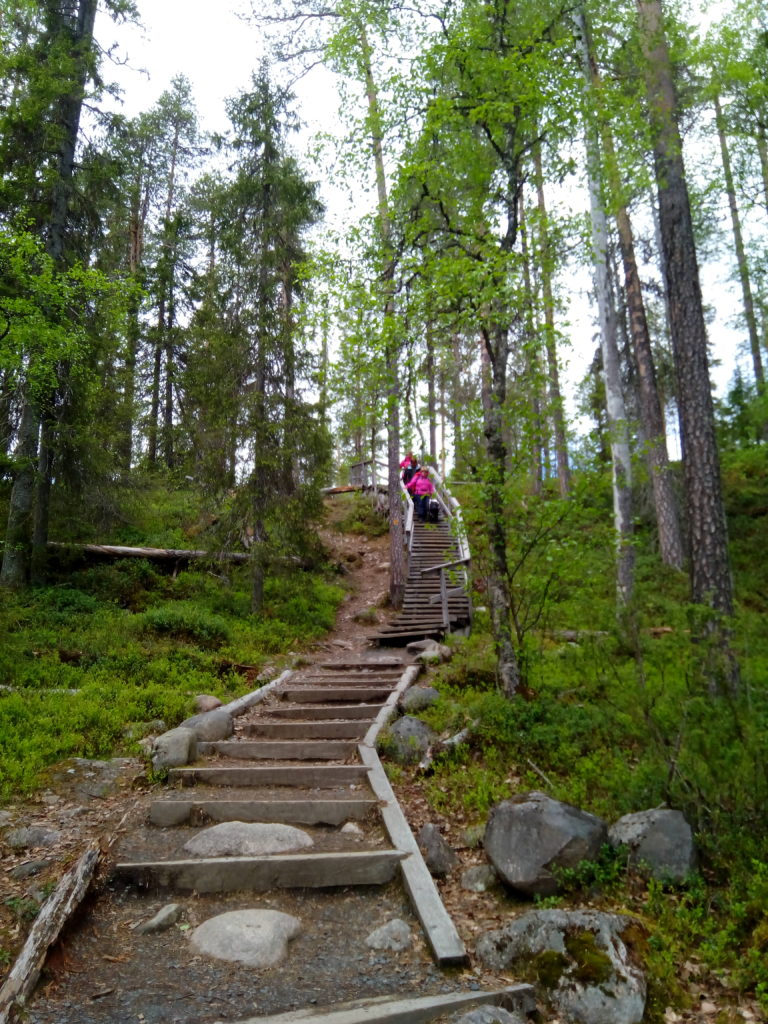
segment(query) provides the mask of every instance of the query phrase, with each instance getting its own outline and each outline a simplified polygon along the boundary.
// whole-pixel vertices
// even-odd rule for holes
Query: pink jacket
[[[434,493],[434,486],[431,480],[428,476],[419,473],[415,475],[406,487],[414,496],[421,496]]]

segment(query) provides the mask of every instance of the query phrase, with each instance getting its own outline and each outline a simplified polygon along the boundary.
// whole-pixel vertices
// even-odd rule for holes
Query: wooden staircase
[[[465,948],[443,904],[374,749],[377,735],[396,710],[397,701],[421,670],[404,660],[370,652],[358,659],[318,664],[290,674],[266,699],[237,720],[235,739],[198,745],[199,762],[169,771],[171,788],[150,806],[149,828],[123,842],[114,876],[146,892],[164,888],[196,895],[298,888],[305,889],[382,886],[401,875],[436,961],[444,965],[463,964],[467,958]],[[298,826],[310,836],[314,846],[295,852],[257,856],[179,857],[181,845],[205,826],[226,821],[280,823]],[[353,822],[356,828],[344,830],[341,826]]]
[[[448,626],[444,621],[442,608],[440,572],[423,572],[448,563],[456,562],[460,557],[459,545],[445,516],[434,524],[414,521],[409,567],[403,607],[393,620],[369,638],[379,646],[401,646],[418,639],[442,637],[446,633],[468,628],[471,621],[470,599],[463,585],[463,572],[459,569],[456,574],[457,580],[448,580],[449,592],[447,600],[449,619]]]

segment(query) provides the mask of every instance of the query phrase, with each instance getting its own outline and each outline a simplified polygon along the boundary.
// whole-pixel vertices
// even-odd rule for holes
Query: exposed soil
[[[126,759],[112,762],[73,761],[59,767],[34,803],[6,808],[11,821],[0,825],[44,824],[61,832],[54,848],[17,852],[0,841],[3,857],[0,875],[0,946],[17,950],[30,923],[23,909],[42,899],[91,838],[100,837],[104,856],[95,890],[52,952],[26,1018],[31,1024],[108,1024],[114,1022],[209,1024],[304,1007],[320,1007],[355,998],[395,994],[407,997],[447,991],[499,987],[520,979],[486,973],[474,964],[465,969],[448,971],[436,968],[401,885],[333,891],[280,891],[249,896],[244,905],[243,893],[209,896],[144,893],[107,881],[113,860],[168,854],[168,844],[181,845],[183,829],[148,831],[145,825],[149,803],[156,791],[148,785],[141,762]],[[342,569],[350,594],[340,609],[335,630],[309,653],[321,661],[371,649],[366,638],[384,618],[388,577],[388,536],[374,539],[336,533],[330,525],[322,537]],[[244,906],[279,909],[302,919],[302,934],[291,943],[287,960],[277,967],[256,971],[195,956],[187,940],[188,931],[210,916]],[[397,795],[414,832],[426,821],[436,822],[461,859],[461,868],[439,885],[443,900],[470,952],[479,933],[501,925],[530,906],[511,898],[501,887],[486,893],[468,893],[458,882],[463,869],[482,860],[482,854],[467,845],[462,819],[443,819],[429,808],[418,779],[396,785]],[[668,1010],[668,1022],[761,1020],[759,1009],[749,1002],[735,1007],[715,978],[698,978],[695,963],[679,967],[688,975],[692,1010],[678,1014]],[[396,916],[409,923],[415,942],[405,954],[369,950],[364,941],[371,930]],[[183,904],[182,923],[159,935],[138,935],[133,929],[171,901]],[[361,849],[384,841],[377,827],[365,823]],[[333,831],[316,830],[320,846],[333,847]],[[35,873],[15,877],[31,866]]]

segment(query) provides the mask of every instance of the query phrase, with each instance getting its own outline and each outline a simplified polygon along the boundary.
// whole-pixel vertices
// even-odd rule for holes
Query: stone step
[[[294,739],[306,740],[329,739],[357,739],[363,737],[368,727],[366,720],[355,721],[307,722],[285,722],[263,721],[243,725],[242,735],[247,736],[274,739]]]
[[[326,788],[365,783],[368,771],[360,765],[315,765],[308,766],[234,767],[204,767],[172,768],[169,772],[169,781],[189,786],[199,783],[218,786],[290,786],[306,788]]]
[[[269,740],[261,741],[223,741],[198,743],[198,756],[208,756],[213,754],[241,760],[291,760],[344,761],[356,755],[357,745],[353,742],[313,740],[308,741],[298,736],[293,739],[278,741]],[[367,726],[364,722],[360,735],[364,735]]]
[[[111,876],[144,888],[162,888],[203,893],[244,891],[261,892],[276,888],[329,888],[356,885],[380,885],[388,883],[395,877],[404,854],[395,850],[361,852],[281,854],[263,857],[226,857],[185,860],[117,863]]]
[[[275,823],[299,825],[318,825],[339,826],[347,821],[359,821],[364,819],[376,809],[378,802],[374,799],[333,799],[325,800],[308,798],[287,800],[158,800],[151,803],[149,816],[150,824],[160,827],[170,827],[190,823],[198,824],[231,821]]]

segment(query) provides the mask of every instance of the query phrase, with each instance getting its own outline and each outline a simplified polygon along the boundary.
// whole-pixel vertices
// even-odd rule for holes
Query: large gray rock
[[[425,709],[431,706],[440,699],[440,693],[435,688],[421,685],[417,685],[410,688],[406,691],[401,700],[401,706],[405,712],[417,712]]]
[[[193,729],[199,742],[214,742],[227,739],[234,733],[234,721],[231,715],[222,707],[193,716],[181,723],[181,727]]]
[[[411,932],[407,924],[401,919],[395,918],[368,935],[366,939],[366,944],[369,948],[390,950],[400,952],[410,948],[412,941]]]
[[[511,887],[528,895],[553,895],[558,889],[557,869],[576,868],[582,861],[596,859],[602,846],[607,842],[607,826],[601,819],[570,805],[554,800],[542,793],[534,791],[496,805],[491,810],[484,837],[486,855],[502,880]]]
[[[493,970],[512,970],[518,962],[521,970],[533,970],[537,976],[542,996],[555,1008],[559,1016],[572,1024],[639,1024],[643,1017],[646,997],[646,982],[643,970],[632,960],[632,942],[642,934],[639,924],[630,917],[589,911],[542,910],[529,913],[499,930],[486,933],[477,941],[476,952],[481,963]]]
[[[610,827],[608,834],[609,841],[614,847],[625,846],[629,849],[630,864],[646,875],[660,881],[675,884],[682,883],[695,868],[697,859],[691,827],[680,811],[662,808],[657,808],[626,815]]]
[[[444,878],[459,864],[458,856],[441,834],[438,827],[432,823],[425,823],[418,832],[417,840],[426,864],[433,877]]]
[[[262,856],[288,852],[313,846],[313,840],[306,832],[288,825],[272,823],[252,823],[231,821],[218,824],[204,830],[185,843],[181,849],[194,856],[207,857],[243,856]]]
[[[299,934],[301,923],[297,918],[270,909],[258,910],[253,909],[229,912],[208,920],[194,930],[191,936],[191,944],[201,953],[222,960],[241,963],[251,967],[269,967],[280,963],[286,956],[288,942]]]
[[[422,758],[436,737],[432,731],[426,724],[415,718],[408,716],[403,716],[394,723],[388,731],[389,740],[388,751],[396,762],[403,764],[416,763]]]
[[[42,825],[31,825],[14,829],[7,833],[5,840],[10,847],[17,850],[56,846],[61,836],[61,832],[57,829]]]
[[[155,770],[181,766],[188,764],[197,759],[197,736],[193,729],[182,727],[178,727],[162,734],[153,743],[151,755],[152,764]]]

